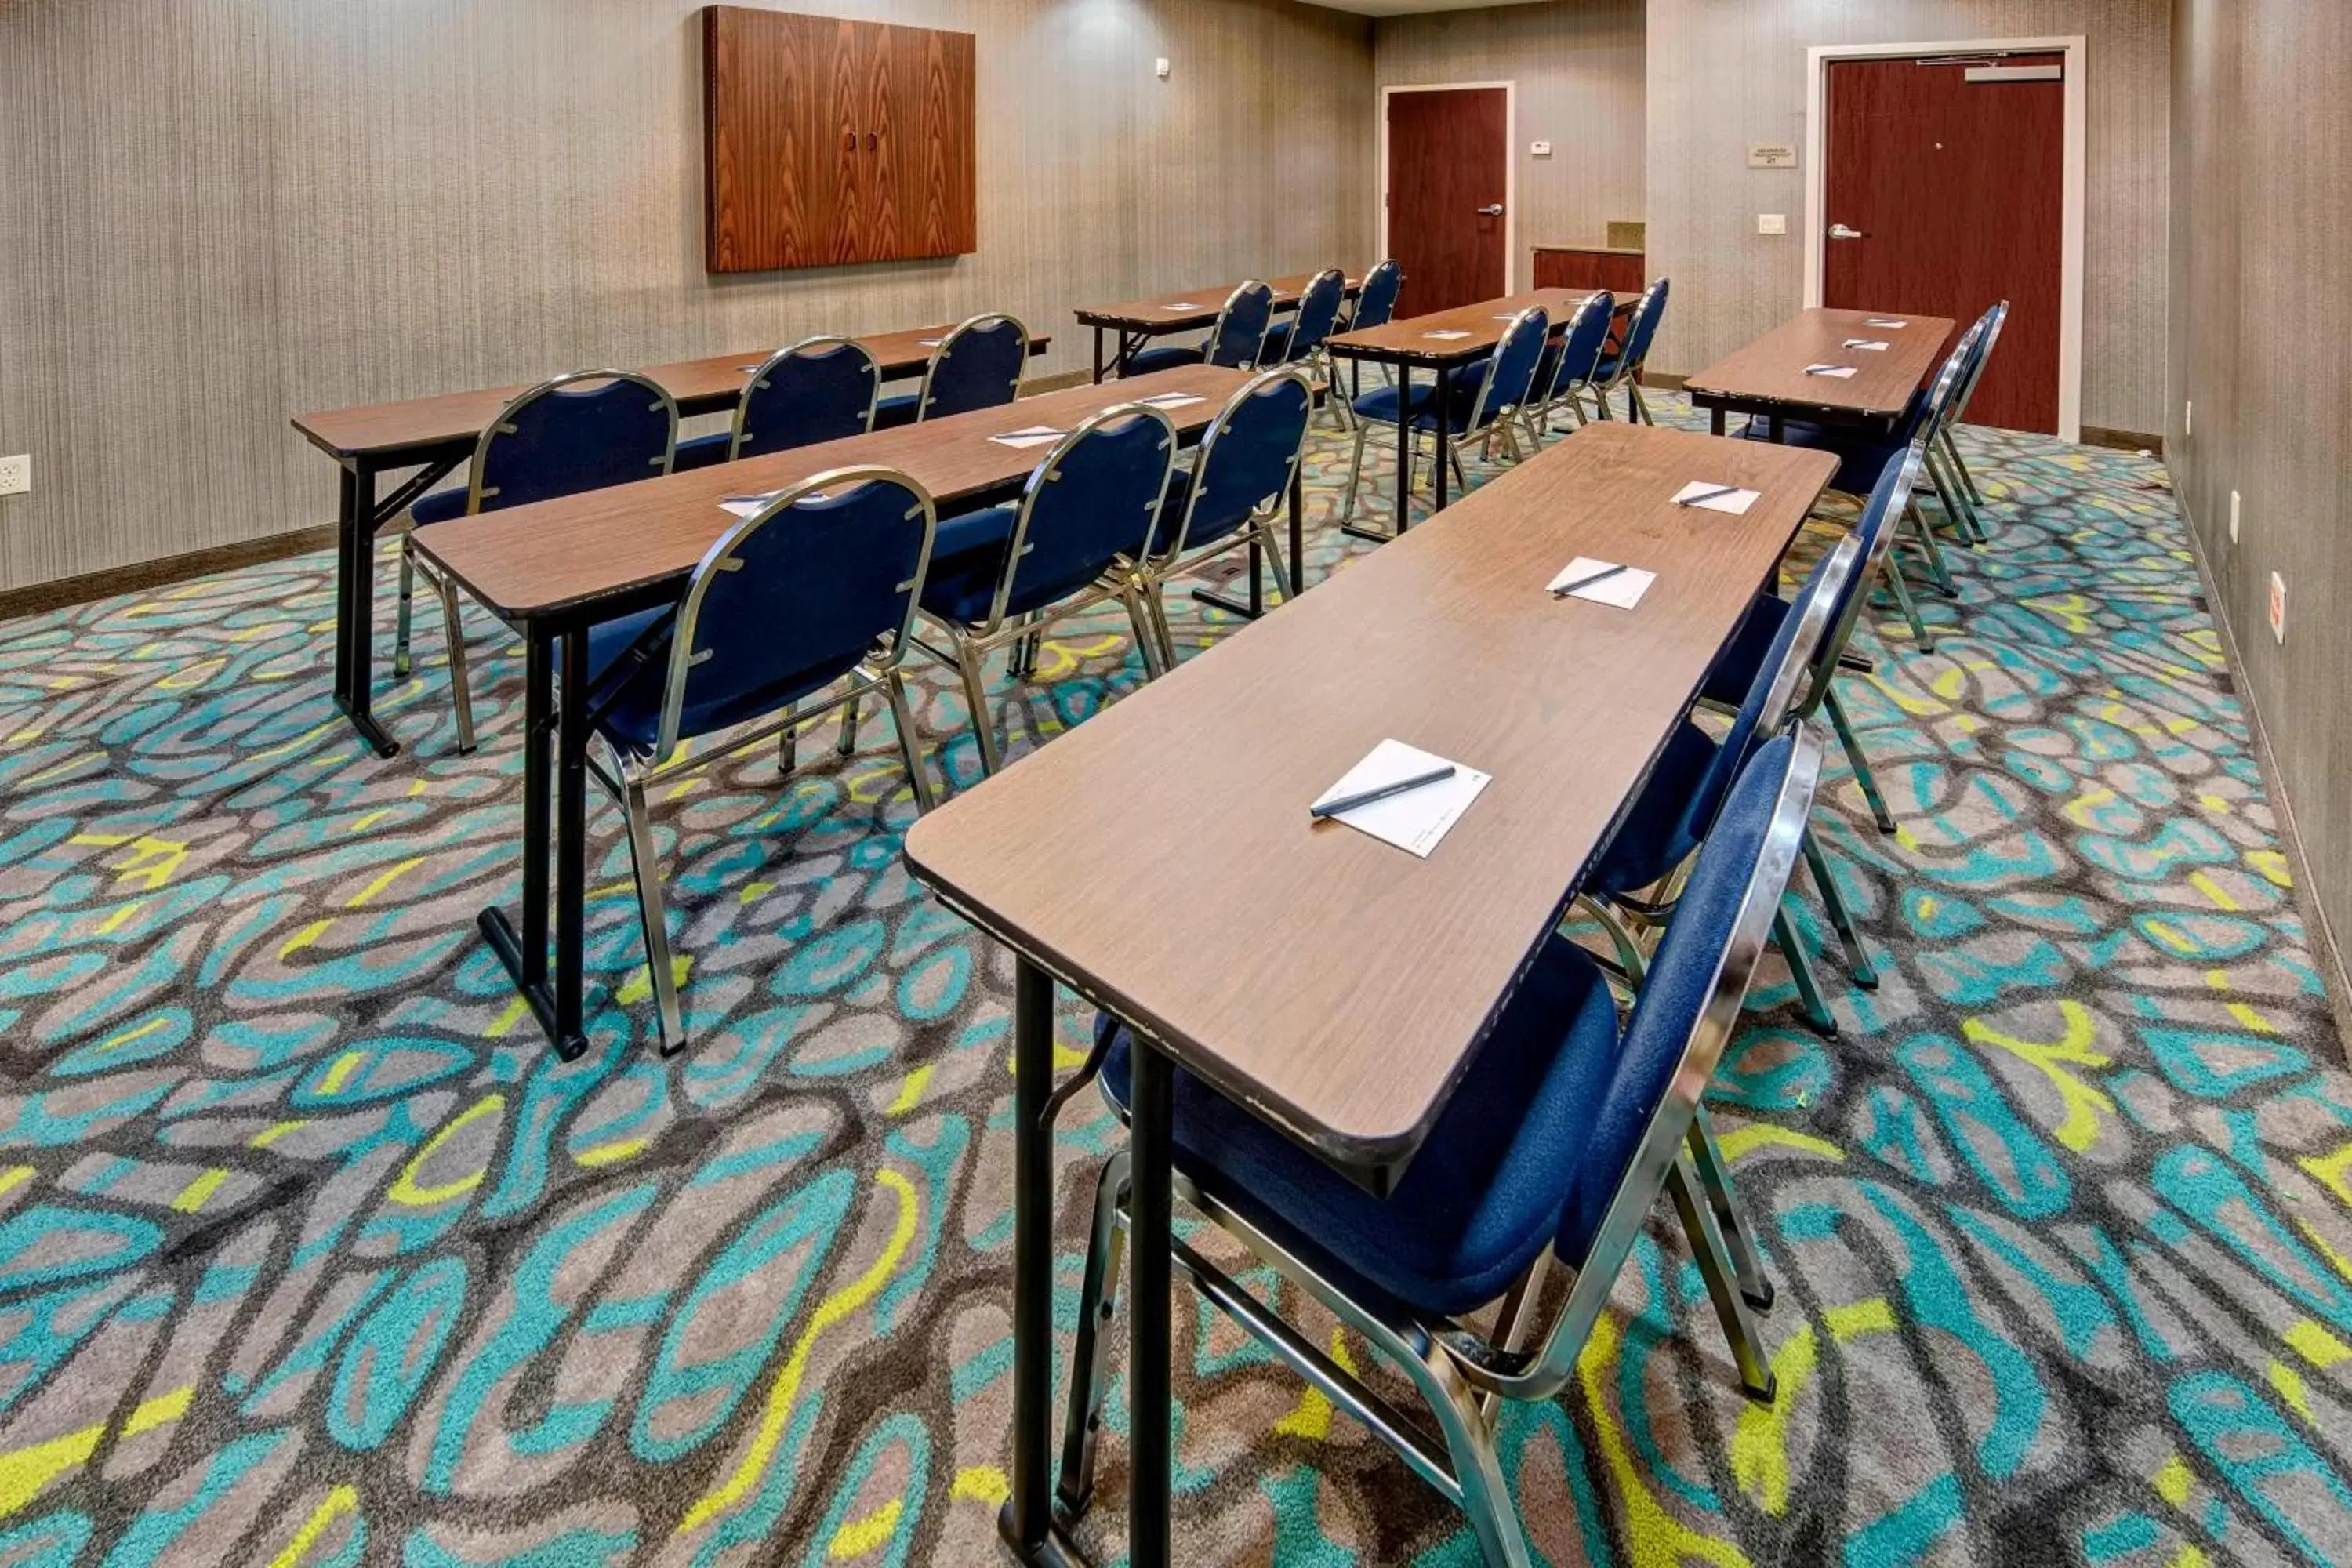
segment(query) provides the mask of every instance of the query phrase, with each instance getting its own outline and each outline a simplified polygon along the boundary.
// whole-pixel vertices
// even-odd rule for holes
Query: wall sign
[[[1789,169],[1796,167],[1798,163],[1798,149],[1791,144],[1751,144],[1748,150],[1748,163],[1750,168],[1775,169]]]

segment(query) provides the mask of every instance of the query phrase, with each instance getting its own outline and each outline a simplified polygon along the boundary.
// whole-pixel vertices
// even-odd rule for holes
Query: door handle
[[[1480,216],[1499,216],[1503,215],[1505,209],[1502,204],[1497,203],[1481,206],[1476,209]]]
[[[1833,240],[1856,240],[1869,237],[1866,233],[1853,229],[1843,224],[1832,224],[1828,230],[1828,237]]]

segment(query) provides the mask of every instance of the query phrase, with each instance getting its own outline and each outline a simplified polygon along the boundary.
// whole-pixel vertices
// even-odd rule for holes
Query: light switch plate
[[[31,491],[31,459],[28,454],[11,457],[0,458],[0,496],[22,495]]]
[[[1531,156],[1540,158],[1552,155],[1553,146],[1549,141],[1535,141],[1530,143],[1529,152]]]
[[[1771,236],[1784,236],[1787,232],[1786,216],[1782,214],[1759,214],[1757,221],[1757,231],[1759,235]]]
[[[2229,525],[2230,542],[2234,545],[2240,541],[2242,503],[2240,492],[2234,489],[2231,493]]]
[[[1169,58],[1160,57],[1155,58],[1155,74],[1159,79],[1165,80],[1171,77],[1171,63]]]
[[[2184,437],[2193,436],[2193,421],[2194,405],[2193,399],[2185,401],[2183,434]]]

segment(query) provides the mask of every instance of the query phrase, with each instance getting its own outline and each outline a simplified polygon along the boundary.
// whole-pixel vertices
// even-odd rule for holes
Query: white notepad
[[[1657,575],[1654,572],[1630,567],[1565,596],[1630,610],[1638,605]],[[1600,559],[1579,556],[1547,585],[1555,594],[1566,585],[1610,569],[1617,563]]]
[[[1472,335],[1467,330],[1438,330],[1426,331],[1423,334],[1425,338],[1436,340],[1454,341],[1466,338]]]
[[[1811,365],[1806,368],[1806,374],[1826,379],[1850,379],[1857,374],[1857,367],[1849,366],[1838,367],[1824,365]]]
[[[1454,763],[1456,771],[1453,777],[1345,812],[1330,818],[1424,858],[1428,856],[1492,779],[1490,774]],[[1391,739],[1384,739],[1370,754],[1318,798],[1318,802],[1379,788],[1383,784],[1447,765],[1446,759]]]
[[[1686,505],[1694,510],[1705,510],[1734,515],[1744,515],[1761,494],[1757,490],[1742,489],[1696,501],[1689,499],[1720,488],[1719,482],[1693,481],[1681,489],[1673,499],[1678,504]]]
[[[1167,312],[1186,312],[1198,310],[1205,308],[1196,302],[1179,301],[1164,304],[1159,308]]]
[[[1041,426],[1033,426],[990,437],[992,441],[1015,448],[1026,448],[1051,443],[1061,438],[1066,432],[1055,428]]]
[[[935,348],[940,346],[943,340],[938,338],[916,339],[916,346]]]
[[[1890,347],[1886,342],[1854,339],[1844,340],[1843,346],[1845,350],[1860,352],[1885,352]]]
[[[1201,395],[1171,392],[1155,395],[1136,400],[1142,405],[1164,410],[1202,402],[1205,398]]]
[[[1908,326],[1907,321],[1895,319],[1866,318],[1864,324],[1869,327],[1885,329],[1903,329]]]
[[[758,514],[784,492],[781,489],[761,494],[732,497],[720,502],[720,510],[739,518],[748,519]],[[824,492],[813,491],[802,496],[802,500],[818,501],[827,499]]]

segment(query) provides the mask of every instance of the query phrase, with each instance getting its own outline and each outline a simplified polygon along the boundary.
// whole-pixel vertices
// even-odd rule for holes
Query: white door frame
[[[1389,159],[1388,132],[1390,98],[1392,93],[1502,89],[1506,93],[1506,157],[1507,186],[1505,198],[1506,249],[1503,294],[1516,293],[1517,257],[1517,184],[1516,84],[1512,79],[1486,81],[1391,84],[1381,88],[1377,177],[1379,192],[1378,259],[1389,256]]]
[[[1824,260],[1826,110],[1825,68],[1829,62],[1842,59],[1950,56],[1991,52],[2063,53],[2064,60],[2061,307],[2058,437],[2069,442],[2080,440],[2087,133],[2086,37],[2073,36],[1864,45],[1816,46],[1809,48],[1806,137],[1805,243],[1802,304],[1809,309],[1821,305]]]

